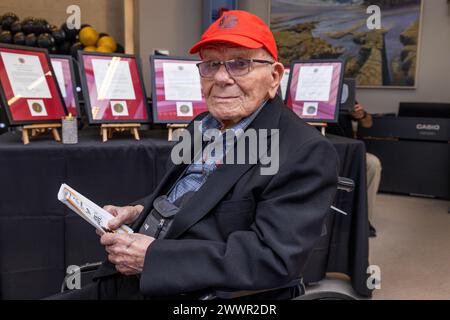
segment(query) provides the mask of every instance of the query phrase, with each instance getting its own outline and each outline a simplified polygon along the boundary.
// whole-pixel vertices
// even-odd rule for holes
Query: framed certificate
[[[283,77],[280,84],[280,94],[283,100],[285,100],[286,96],[287,89],[289,78],[290,73],[290,69],[289,68],[285,68],[284,72]]]
[[[161,56],[150,56],[152,88],[153,110],[153,119],[155,123],[182,123],[180,124],[188,123],[199,114],[208,110],[202,92],[200,82],[200,75],[196,65],[200,60],[185,58]]]
[[[76,78],[73,63],[73,59],[71,56],[59,55],[50,55],[50,58],[59,87],[67,109],[68,113],[72,114],[72,116],[80,118],[81,116],[81,112],[76,89]]]
[[[293,110],[299,117],[309,122],[313,122],[336,123],[339,115],[339,107],[341,100],[341,95],[344,72],[344,62],[341,60],[310,60],[306,61],[294,61],[291,66],[287,92],[285,101],[287,106]]]
[[[10,45],[0,44],[0,93],[2,104],[5,108],[8,119],[10,125],[20,125],[52,122],[59,121],[66,115],[66,108],[63,100],[61,94],[50,59],[46,50],[44,49]]]
[[[90,124],[121,123],[145,123],[149,122],[149,116],[147,100],[142,78],[140,60],[133,55],[112,53],[99,53],[79,51],[80,76],[85,103],[85,108]]]

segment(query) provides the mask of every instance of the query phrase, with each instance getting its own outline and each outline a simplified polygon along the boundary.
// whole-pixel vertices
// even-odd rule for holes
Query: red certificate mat
[[[309,122],[315,122],[336,123],[339,115],[339,108],[344,72],[344,64],[342,60],[310,60],[308,61],[294,61],[291,66],[286,99],[286,105],[290,108],[301,118]]]
[[[205,99],[200,88],[200,76],[196,64],[201,61],[187,58],[160,56],[151,56],[150,59],[152,82],[153,112],[153,119],[155,123],[188,123],[198,115],[203,112],[208,111]]]
[[[45,49],[33,48],[0,44],[0,93],[1,99],[6,111],[10,125],[16,125],[40,123],[60,121],[66,114],[66,108],[59,89],[49,57]]]
[[[96,53],[79,51],[79,61],[81,72],[80,76],[88,119],[91,124],[120,123],[144,123],[149,122],[149,116],[147,100],[144,88],[139,60],[134,55],[120,54]]]
[[[56,76],[59,87],[67,109],[68,113],[75,117],[81,117],[81,114],[78,100],[78,96],[76,90],[76,81],[73,64],[73,60],[71,56],[55,55],[50,55],[50,59]]]

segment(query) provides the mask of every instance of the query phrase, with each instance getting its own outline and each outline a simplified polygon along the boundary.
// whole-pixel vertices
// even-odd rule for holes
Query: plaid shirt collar
[[[232,148],[235,142],[244,132],[250,124],[256,117],[268,101],[266,100],[261,105],[261,106],[250,115],[240,120],[240,121],[230,128],[221,133],[220,139],[223,144],[223,149],[222,153],[216,154],[209,158],[204,158],[209,155],[202,152],[194,157],[194,162],[188,170],[189,171],[196,170],[200,170],[199,165],[202,171],[207,171],[210,173],[216,169],[221,163],[225,154]],[[215,136],[210,135],[209,129],[215,129],[220,130],[221,123],[210,114],[209,114],[203,118],[197,128],[202,134],[204,141],[210,141],[206,143],[211,145],[213,148],[215,143],[219,143],[219,141],[215,141]],[[227,133],[233,133],[235,139],[227,139]]]
[[[212,136],[208,134],[207,130],[211,129],[215,129],[220,130],[221,124],[217,119],[215,119],[210,113],[205,116],[199,124],[198,129],[202,134],[205,139],[203,140],[211,141]],[[225,135],[228,130],[231,130],[237,137],[238,130],[242,130],[241,132],[245,131],[245,130],[256,117],[267,102],[266,99],[257,110],[256,110],[250,115],[242,119],[237,123],[230,128],[225,131]]]

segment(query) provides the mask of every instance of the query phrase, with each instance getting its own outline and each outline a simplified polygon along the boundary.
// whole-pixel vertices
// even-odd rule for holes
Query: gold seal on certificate
[[[316,102],[305,102],[304,104],[302,116],[316,116],[318,112],[318,103]]]
[[[123,105],[119,103],[115,103],[113,108],[116,113],[122,113],[124,109]]]
[[[192,102],[178,102],[176,103],[177,111],[177,116],[182,117],[192,117],[193,115],[193,106]]]
[[[42,100],[29,99],[27,101],[31,115],[34,117],[45,116],[49,115],[48,114],[46,110],[44,105],[44,101]]]
[[[111,101],[110,104],[111,104],[112,114],[114,116],[127,116],[129,115],[126,101]]]
[[[36,103],[36,102],[32,104],[32,109],[37,113],[43,112],[42,111],[43,109],[41,104],[40,103]]]

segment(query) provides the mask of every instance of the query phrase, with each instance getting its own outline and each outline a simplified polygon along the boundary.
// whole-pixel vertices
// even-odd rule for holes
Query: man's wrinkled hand
[[[117,271],[125,275],[131,275],[140,274],[143,269],[146,252],[150,244],[154,241],[153,237],[148,236],[136,233],[134,234],[126,234],[106,233],[101,236],[100,243],[105,246],[105,248],[108,253],[108,260],[115,265]]]
[[[107,211],[115,217],[109,221],[108,226],[111,230],[115,230],[124,224],[130,224],[134,222],[142,211],[144,207],[140,205],[134,206],[127,206],[121,207],[110,205],[102,207]]]

